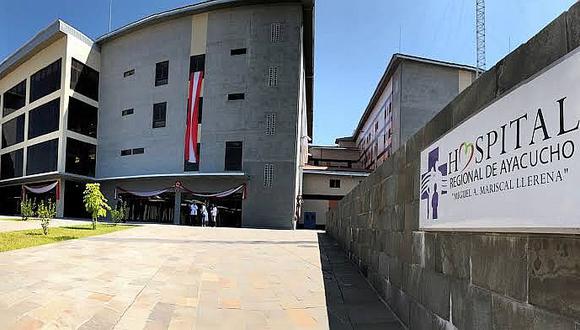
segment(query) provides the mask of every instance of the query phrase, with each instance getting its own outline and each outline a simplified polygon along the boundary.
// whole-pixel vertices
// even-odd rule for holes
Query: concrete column
[[[177,190],[175,193],[174,215],[174,224],[178,225],[182,224],[180,222],[181,210],[180,212],[181,206],[181,191]]]
[[[61,219],[64,215],[64,206],[65,182],[64,180],[59,180],[60,196],[59,200],[56,203],[56,209],[57,213],[56,217]]]

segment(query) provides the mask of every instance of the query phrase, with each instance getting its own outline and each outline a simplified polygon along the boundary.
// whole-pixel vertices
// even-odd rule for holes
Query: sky
[[[397,52],[475,66],[475,0],[316,0],[315,57],[314,144],[333,144],[336,137],[351,136],[392,55]],[[0,59],[6,58],[41,30],[59,17],[90,37],[95,38],[107,32],[109,17],[109,0],[4,0],[0,14]],[[495,63],[534,35],[573,4],[576,0],[486,0],[487,68],[492,67]],[[112,15],[113,29],[124,25],[150,14],[197,2],[182,0],[113,0]]]

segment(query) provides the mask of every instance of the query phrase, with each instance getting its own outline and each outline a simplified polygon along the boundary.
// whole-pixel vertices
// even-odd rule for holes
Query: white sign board
[[[420,187],[420,225],[422,229],[445,230],[477,229],[496,230],[577,230],[580,226],[580,52],[574,52],[550,68],[514,90],[452,130],[421,152]]]

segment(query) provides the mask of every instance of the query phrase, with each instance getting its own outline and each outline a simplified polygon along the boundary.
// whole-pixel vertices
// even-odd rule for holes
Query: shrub
[[[21,203],[20,206],[21,216],[23,221],[27,221],[30,218],[35,216],[35,212],[36,204],[34,200],[30,200],[25,198]]]
[[[107,200],[104,196],[100,190],[100,184],[96,183],[88,183],[83,193],[83,201],[87,212],[91,214],[93,226],[93,230],[95,230],[97,224],[98,218],[106,216],[107,210],[111,209],[107,203]]]
[[[56,215],[56,204],[49,199],[47,203],[42,201],[38,204],[37,213],[38,218],[40,219],[42,228],[44,235],[48,235],[49,228],[50,222]]]
[[[124,222],[125,219],[127,214],[127,207],[125,202],[123,202],[115,208],[111,207],[110,211],[112,220],[115,224],[121,223],[119,222]]]

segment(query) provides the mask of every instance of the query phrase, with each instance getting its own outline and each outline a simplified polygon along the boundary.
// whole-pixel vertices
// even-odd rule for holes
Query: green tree
[[[44,235],[48,235],[48,233],[50,222],[56,215],[56,204],[49,199],[47,203],[45,203],[42,201],[38,204],[37,215],[41,222],[41,224]]]
[[[34,201],[26,198],[21,202],[20,206],[21,216],[23,221],[27,221],[30,218],[35,216],[35,211],[36,205]]]
[[[127,206],[125,202],[123,202],[117,207],[111,207],[111,218],[115,225],[119,223],[124,221],[127,214]]]
[[[92,218],[93,230],[95,230],[97,224],[98,218],[106,216],[107,212],[110,208],[105,197],[100,190],[100,184],[96,183],[88,183],[83,193],[83,201],[86,209],[88,213],[90,213]]]

